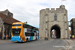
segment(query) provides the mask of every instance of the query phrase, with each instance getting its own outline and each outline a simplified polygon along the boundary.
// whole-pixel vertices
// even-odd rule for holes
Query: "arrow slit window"
[[[57,21],[57,14],[55,14],[54,17],[54,21]]]

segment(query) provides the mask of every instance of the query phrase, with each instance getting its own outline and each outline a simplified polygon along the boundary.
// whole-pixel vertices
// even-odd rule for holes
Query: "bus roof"
[[[14,24],[13,22],[13,26],[15,24],[22,24],[22,23],[26,25],[26,27],[31,28],[33,28],[34,30],[34,28],[38,30],[38,28],[26,23],[20,22],[15,22]]]
[[[14,22],[16,23],[12,23],[15,24],[22,24],[24,22]]]
[[[27,26],[31,28],[32,28],[39,29],[29,24],[25,23],[26,25]]]

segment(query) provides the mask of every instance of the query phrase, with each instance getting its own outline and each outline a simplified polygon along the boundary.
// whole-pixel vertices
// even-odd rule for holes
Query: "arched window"
[[[57,21],[57,14],[55,14],[54,17],[54,21]]]

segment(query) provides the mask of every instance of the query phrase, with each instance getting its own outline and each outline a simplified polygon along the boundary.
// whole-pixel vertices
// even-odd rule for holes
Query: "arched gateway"
[[[69,32],[68,23],[67,10],[66,10],[64,5],[62,5],[58,8],[56,8],[56,10],[53,8],[51,8],[51,10],[48,8],[40,10],[40,22],[39,27],[40,25],[39,30],[39,37],[40,39],[49,38],[47,39],[56,38],[68,38],[69,36]]]
[[[54,25],[54,27],[53,25],[50,31],[51,35],[50,33],[51,37],[52,38],[54,37],[52,37],[54,34],[55,38],[60,38],[61,36],[60,27],[58,25]]]

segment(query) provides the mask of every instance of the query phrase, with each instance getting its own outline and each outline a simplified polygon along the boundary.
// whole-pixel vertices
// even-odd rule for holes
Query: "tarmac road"
[[[16,43],[12,42],[9,40],[0,40],[0,50],[59,50],[61,48],[57,47],[54,46],[65,46],[67,44],[65,40],[59,39],[53,39],[49,40],[40,40],[28,42],[22,43]]]

